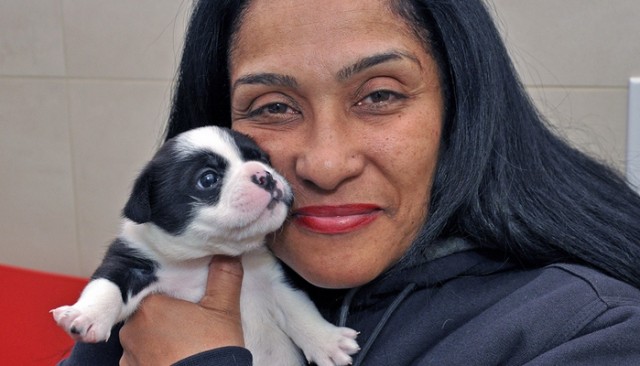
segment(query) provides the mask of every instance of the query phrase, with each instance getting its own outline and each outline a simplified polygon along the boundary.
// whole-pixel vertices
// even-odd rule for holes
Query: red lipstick
[[[293,212],[293,216],[295,224],[307,230],[322,234],[339,234],[348,233],[359,229],[367,225],[377,219],[382,211],[379,206],[371,204],[346,204],[348,205],[326,206],[310,206],[299,208]]]

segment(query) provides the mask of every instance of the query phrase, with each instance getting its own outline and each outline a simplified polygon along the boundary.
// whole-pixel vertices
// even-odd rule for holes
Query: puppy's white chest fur
[[[158,287],[157,292],[161,292],[176,298],[192,302],[198,302],[204,295],[205,288],[208,274],[208,265],[211,257],[195,260],[188,263],[172,264],[168,264],[162,267],[158,272]]]
[[[355,340],[357,333],[351,329],[335,327],[320,317],[315,307],[303,292],[294,290],[287,285],[283,277],[281,267],[270,252],[262,248],[243,254],[242,259],[244,274],[241,293],[241,314],[246,346],[252,351],[255,365],[264,365],[299,366],[302,361],[299,348],[303,350],[305,358],[313,361],[320,365],[341,365],[350,363],[349,354],[359,349]],[[184,300],[196,302],[202,298],[207,281],[209,257],[201,261],[194,261],[187,266],[177,265],[163,266],[159,273],[158,290]],[[295,339],[295,344],[290,341]]]

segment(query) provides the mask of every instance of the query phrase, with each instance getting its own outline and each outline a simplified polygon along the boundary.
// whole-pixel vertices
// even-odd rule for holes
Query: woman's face
[[[275,254],[308,281],[318,286],[332,288],[350,288],[367,283],[395,264],[408,249],[426,217],[439,146],[443,116],[443,104],[436,63],[404,21],[390,11],[385,3],[368,0],[333,0],[317,1],[295,0],[253,0],[235,37],[229,62],[230,67],[233,128],[251,136],[271,155],[273,165],[291,182],[295,195],[292,216],[274,237],[271,247]]]

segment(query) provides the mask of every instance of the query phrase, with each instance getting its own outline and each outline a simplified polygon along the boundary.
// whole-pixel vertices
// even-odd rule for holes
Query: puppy
[[[242,256],[244,275],[241,293],[241,313],[246,346],[252,352],[255,365],[299,365],[304,362],[298,346],[308,361],[323,366],[351,364],[351,355],[360,350],[355,340],[357,332],[348,328],[339,328],[325,321],[305,294],[290,287],[284,279],[281,267],[265,246],[265,236],[279,228],[286,218],[293,198],[291,188],[285,180],[269,166],[267,155],[249,138],[231,130],[214,127],[204,127],[186,132],[166,142],[147,165],[135,182],[132,193],[123,211],[123,224],[121,234],[110,246],[101,264],[75,304],[52,310],[55,321],[76,340],[84,342],[98,342],[108,340],[113,325],[124,320],[134,312],[142,299],[150,293],[158,292],[196,303],[204,296],[209,263],[213,255]]]

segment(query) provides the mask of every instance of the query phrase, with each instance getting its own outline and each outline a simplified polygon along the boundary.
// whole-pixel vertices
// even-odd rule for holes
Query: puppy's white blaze
[[[232,137],[223,130],[209,127],[201,127],[187,131],[178,136],[176,142],[176,148],[179,156],[182,157],[193,154],[193,150],[208,150],[213,152],[230,160],[231,164],[241,161],[241,154]]]

